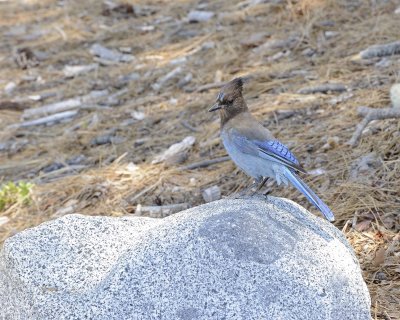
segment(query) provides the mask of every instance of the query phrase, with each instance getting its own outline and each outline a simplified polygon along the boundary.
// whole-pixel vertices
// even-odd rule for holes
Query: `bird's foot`
[[[266,192],[265,192],[262,194],[266,197],[268,197],[268,195],[273,191],[271,189],[267,189]]]
[[[269,177],[265,177],[267,178],[263,178],[256,190],[252,192],[254,193],[251,194],[251,197],[258,193],[266,183],[268,181]]]

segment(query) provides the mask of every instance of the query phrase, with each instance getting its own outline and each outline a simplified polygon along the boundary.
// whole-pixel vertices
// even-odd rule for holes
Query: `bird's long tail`
[[[306,197],[314,206],[320,210],[328,221],[333,222],[335,219],[334,215],[327,205],[312,191],[310,187],[303,182],[294,172],[289,169],[285,170],[285,175],[290,182],[302,193],[306,196]]]

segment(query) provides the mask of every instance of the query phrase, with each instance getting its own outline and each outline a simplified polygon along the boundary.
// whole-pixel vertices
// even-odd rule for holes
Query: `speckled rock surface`
[[[370,298],[354,254],[339,230],[289,200],[269,197],[248,199],[225,199],[187,210],[161,220],[135,217],[131,218],[90,217],[78,215],[70,215],[22,232],[7,240],[0,254],[0,319],[216,319],[335,319],[369,319]]]

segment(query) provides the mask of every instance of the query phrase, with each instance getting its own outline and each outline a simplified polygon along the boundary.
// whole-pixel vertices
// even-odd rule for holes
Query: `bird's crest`
[[[239,77],[232,80],[222,87],[220,94],[223,94],[224,96],[229,95],[240,95],[242,94],[243,86],[243,82],[244,84],[243,78]]]

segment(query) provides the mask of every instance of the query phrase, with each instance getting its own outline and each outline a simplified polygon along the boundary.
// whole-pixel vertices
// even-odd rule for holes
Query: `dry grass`
[[[337,227],[342,228],[357,253],[373,300],[372,315],[375,319],[398,319],[400,298],[400,254],[398,233],[400,229],[400,164],[399,121],[389,120],[371,123],[359,146],[353,149],[345,144],[359,120],[356,111],[357,106],[385,107],[389,102],[388,94],[391,84],[398,81],[399,57],[391,57],[389,67],[381,68],[356,60],[352,57],[370,45],[398,40],[398,17],[394,15],[395,0],[373,5],[368,1],[284,1],[278,4],[266,3],[243,7],[244,2],[219,1],[210,3],[206,9],[221,13],[219,17],[200,24],[180,23],[197,4],[192,1],[141,1],[133,4],[154,8],[155,14],[144,16],[102,15],[103,5],[99,0],[59,2],[50,0],[37,2],[33,1],[0,3],[0,48],[1,88],[11,81],[17,82],[17,88],[11,97],[2,95],[2,101],[48,92],[57,94],[43,102],[24,100],[29,108],[85,94],[95,89],[119,90],[118,77],[135,72],[140,73],[140,80],[128,83],[126,92],[121,95],[117,106],[83,111],[71,122],[53,126],[11,130],[6,125],[20,121],[21,111],[0,110],[0,142],[26,139],[29,143],[17,152],[0,153],[0,182],[24,180],[35,182],[30,206],[18,204],[6,208],[0,215],[9,217],[11,221],[0,227],[0,243],[16,232],[58,216],[63,208],[73,205],[73,212],[118,216],[133,213],[138,204],[148,205],[186,202],[194,206],[202,203],[201,190],[216,183],[221,187],[223,195],[228,195],[246,186],[250,180],[229,162],[191,171],[180,170],[178,166],[151,165],[152,158],[170,145],[189,135],[197,137],[186,163],[226,155],[218,139],[219,119],[205,111],[215,98],[217,89],[190,93],[176,86],[178,79],[165,83],[158,92],[150,86],[177,66],[170,63],[175,59],[186,57],[181,78],[191,71],[194,79],[186,87],[195,88],[220,79],[225,81],[240,75],[252,75],[253,79],[244,90],[251,110],[283,141],[289,145],[307,169],[323,168],[326,174],[304,178],[317,191],[335,212]],[[88,47],[97,42],[112,48],[131,47],[136,59],[133,63],[102,66],[93,72],[70,79],[63,78],[62,69],[66,64],[89,64],[94,62]],[[329,102],[340,94],[300,95],[296,93],[300,88],[326,82],[343,83],[351,89],[352,97],[337,104]],[[263,50],[242,46],[241,41],[260,31],[269,34],[262,40],[297,38],[290,48]],[[13,63],[13,51],[26,47],[47,53],[47,58],[36,67],[22,70]],[[61,163],[76,155],[85,155],[87,167],[83,171],[65,175],[62,170],[46,173],[41,169],[56,161]],[[382,164],[351,179],[352,168],[359,158],[374,151]],[[116,129],[116,135],[126,138],[123,143],[91,146],[89,141],[111,129]],[[285,190],[273,186],[273,194],[290,198],[313,210],[304,199],[292,189]],[[145,112],[146,118],[128,126],[121,125],[133,110]],[[156,24],[153,31],[141,31],[140,27],[166,17],[171,19]],[[335,37],[324,39],[324,31],[339,31]],[[307,47],[317,52],[313,58],[302,53]],[[199,131],[192,132],[181,124],[184,120]],[[126,167],[131,161],[139,167],[134,172]],[[340,141],[328,147],[323,146],[334,137]],[[28,27],[22,33],[14,30],[19,24]],[[294,111],[290,117],[282,116],[281,110]],[[210,49],[198,49],[211,42],[215,45]],[[283,55],[275,60],[269,59],[283,50]],[[69,130],[79,123],[77,130]]]

